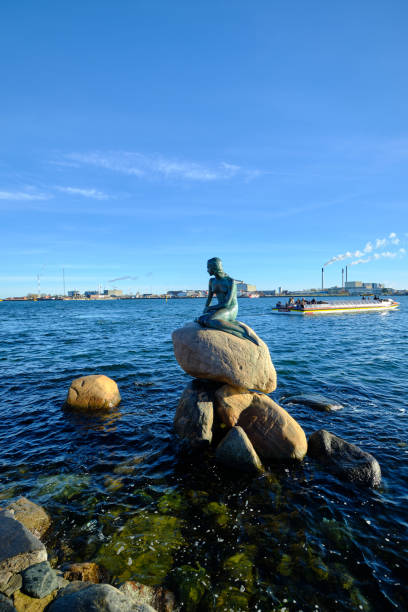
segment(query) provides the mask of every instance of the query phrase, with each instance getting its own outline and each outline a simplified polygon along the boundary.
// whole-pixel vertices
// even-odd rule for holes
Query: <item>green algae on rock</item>
[[[46,501],[50,499],[54,499],[60,501],[71,499],[89,487],[91,478],[88,474],[59,474],[55,475],[47,475],[38,477],[36,485],[31,493],[31,497]]]
[[[224,504],[216,502],[209,502],[203,509],[203,513],[207,516],[213,519],[216,524],[221,527],[225,527],[231,522],[231,516],[228,507]]]
[[[188,565],[184,565],[173,570],[171,580],[178,595],[178,599],[183,605],[183,609],[187,612],[195,612],[206,593],[211,587],[210,577],[204,568],[197,562],[195,567]]]
[[[163,514],[177,514],[187,509],[188,505],[187,501],[180,492],[170,489],[162,495],[158,502],[157,506],[159,511]]]
[[[143,512],[129,519],[124,525],[112,534],[108,542],[104,543],[99,550],[95,561],[106,568],[114,578],[120,582],[128,580],[136,580],[151,586],[159,584],[163,581],[173,566],[173,553],[186,544],[181,533],[182,521],[176,517],[151,513]]]

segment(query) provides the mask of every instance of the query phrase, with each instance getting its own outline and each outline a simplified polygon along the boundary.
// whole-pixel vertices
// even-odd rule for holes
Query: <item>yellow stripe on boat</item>
[[[306,304],[302,307],[291,306],[278,308],[276,307],[272,309],[273,314],[305,315],[336,314],[379,311],[394,310],[399,307],[399,303],[391,300],[385,300],[381,303],[365,303],[364,301],[358,302],[322,304]]]

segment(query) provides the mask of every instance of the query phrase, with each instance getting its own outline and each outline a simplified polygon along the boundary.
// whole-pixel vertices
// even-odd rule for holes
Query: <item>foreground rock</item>
[[[85,562],[83,563],[74,563],[64,567],[64,573],[63,575],[64,579],[71,581],[85,581],[97,584],[101,582],[107,581],[108,577],[106,571],[97,564],[92,562]]]
[[[224,385],[215,392],[215,401],[216,411],[220,421],[228,427],[234,427],[237,423],[242,412],[244,410],[251,404],[253,397],[253,393],[242,388],[234,387],[230,385]]]
[[[17,612],[12,602],[9,598],[4,595],[0,593],[0,612]]]
[[[381,470],[378,461],[370,454],[362,450],[357,446],[344,440],[325,430],[321,429],[310,436],[308,454],[323,463],[330,466],[333,471],[342,477],[354,483],[372,487],[379,486],[381,482]]]
[[[43,544],[23,525],[12,517],[11,513],[3,510],[0,514],[0,575],[4,577],[8,573],[13,574],[18,573],[30,566],[47,560],[47,553]]]
[[[74,408],[87,409],[106,409],[115,407],[120,403],[121,397],[116,382],[104,375],[90,375],[75,379],[71,384],[66,401],[67,405]]]
[[[10,511],[14,518],[24,525],[33,535],[40,539],[48,529],[51,524],[51,519],[45,510],[40,506],[32,502],[24,497],[20,497],[17,501],[7,506],[7,510]]]
[[[197,380],[191,382],[185,389],[180,399],[177,409],[174,421],[175,432],[182,438],[188,441],[193,448],[198,448],[204,446],[208,446],[212,440],[213,410],[213,403],[212,399],[213,395],[208,389],[208,384]]]
[[[139,605],[150,606],[158,612],[173,612],[175,605],[175,597],[172,592],[159,586],[153,587],[144,585],[134,581],[126,581],[118,590],[131,600],[135,604]]]
[[[231,429],[217,447],[216,454],[216,460],[226,466],[238,470],[252,473],[262,471],[262,464],[249,439],[242,427],[236,426]]]
[[[182,328],[175,330],[172,335],[175,355],[179,364],[185,372],[194,377],[220,381],[238,387],[250,389],[256,389],[267,393],[276,389],[276,372],[271,360],[268,347],[249,327],[243,324],[249,333],[256,336],[259,346],[250,341],[239,338],[225,332],[211,329],[203,329],[198,323],[189,323]]]
[[[73,582],[62,590],[48,608],[48,612],[148,612],[155,611],[149,606],[135,604],[117,589],[110,585],[104,584],[95,584],[84,582]]]
[[[44,561],[44,562],[34,565],[26,569],[22,574],[22,580],[23,582],[21,591],[33,598],[44,598],[58,587],[58,579],[55,571],[51,567],[48,561]]]
[[[328,412],[338,410],[344,407],[342,405],[319,394],[310,393],[302,394],[285,398],[285,404],[301,404],[310,407],[315,410],[324,412]]]
[[[242,411],[237,424],[244,429],[255,450],[261,458],[268,458],[278,460],[302,459],[307,451],[307,441],[303,430],[300,426],[286,411],[267,396],[257,393],[253,393],[252,402],[246,409]]]

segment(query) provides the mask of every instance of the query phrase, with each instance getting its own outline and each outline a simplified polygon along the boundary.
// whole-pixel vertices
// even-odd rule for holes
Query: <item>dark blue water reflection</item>
[[[189,378],[180,370],[172,354],[171,331],[202,311],[202,300],[149,301],[1,303],[1,342],[0,497],[2,505],[21,494],[47,507],[55,521],[47,541],[53,561],[98,559],[122,528],[125,535],[130,529],[129,517],[177,516],[178,541],[164,542],[172,554],[146,582],[170,582],[175,567],[199,563],[209,574],[212,585],[204,609],[226,609],[224,588],[244,593],[243,604],[230,604],[231,609],[346,610],[405,609],[407,565],[408,388],[407,365],[408,325],[408,298],[403,298],[398,312],[303,318],[271,316],[272,299],[240,300],[240,319],[249,324],[268,343],[278,374],[278,389],[272,396],[279,402],[283,396],[308,391],[319,392],[338,400],[345,408],[335,413],[321,413],[295,406],[289,409],[308,435],[321,426],[355,443],[376,456],[382,468],[383,484],[380,490],[361,490],[340,481],[307,458],[301,465],[271,466],[268,475],[251,480],[215,468],[211,453],[199,460],[181,455],[171,429],[178,398]],[[79,375],[103,373],[117,380],[123,400],[119,408],[104,416],[78,415],[62,408],[71,380]],[[244,550],[251,560],[251,579],[243,583],[227,574],[225,559]],[[128,561],[118,554],[115,576],[143,578],[142,569],[125,572]],[[226,513],[227,519],[211,518],[214,508]],[[151,557],[144,557],[144,567],[149,565]]]

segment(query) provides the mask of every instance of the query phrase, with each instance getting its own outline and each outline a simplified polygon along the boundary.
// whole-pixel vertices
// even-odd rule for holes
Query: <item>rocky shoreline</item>
[[[267,474],[270,464],[302,461],[306,454],[339,477],[360,486],[380,486],[381,470],[375,458],[354,445],[323,429],[313,433],[307,441],[304,431],[286,409],[295,403],[326,412],[342,408],[335,402],[314,393],[284,398],[285,409],[267,396],[277,388],[277,377],[267,346],[249,327],[244,326],[257,340],[256,344],[217,330],[203,329],[195,323],[191,323],[173,333],[174,350],[178,364],[193,378],[181,394],[174,420],[174,429],[184,445],[195,453],[210,452],[218,464],[236,475],[244,471],[255,476]],[[127,553],[126,542],[130,544],[134,527],[145,533],[147,528],[160,539],[160,529],[167,530],[168,568],[172,567],[171,548],[176,550],[182,540],[180,521],[166,514],[165,500],[159,504],[163,516],[143,513],[125,522],[118,540],[105,549],[102,544],[95,562],[73,563],[52,567],[42,540],[52,522],[45,509],[25,498],[20,498],[0,511],[0,611],[35,612],[72,612],[85,610],[110,611],[170,612],[190,601],[203,598],[210,585],[204,568],[178,567],[172,570],[175,583],[181,578],[175,594],[162,586],[168,570],[164,568],[159,586],[148,586],[108,571],[123,562]],[[72,382],[65,405],[71,409],[98,413],[118,405],[121,400],[117,384],[106,376],[94,375],[77,378]],[[240,581],[243,568],[250,557],[244,550],[226,561],[226,571],[234,573],[239,566]],[[224,518],[217,503],[205,501],[202,511],[216,518],[221,526]],[[237,601],[245,596],[227,591]],[[167,525],[160,524],[164,517]],[[169,504],[173,501],[169,492]]]

